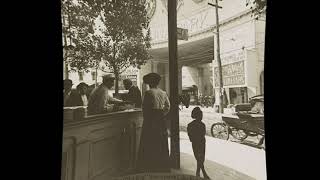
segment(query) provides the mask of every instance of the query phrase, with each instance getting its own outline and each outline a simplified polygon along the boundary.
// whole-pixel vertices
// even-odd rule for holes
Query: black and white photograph
[[[183,180],[267,180],[265,135],[264,100],[264,80],[267,0],[61,0],[61,36],[63,56],[61,71],[63,75],[63,130],[61,169],[61,180]]]

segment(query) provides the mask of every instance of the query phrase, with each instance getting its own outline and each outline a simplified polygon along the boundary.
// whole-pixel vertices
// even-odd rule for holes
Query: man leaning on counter
[[[113,112],[115,107],[115,104],[122,103],[123,103],[123,101],[113,97],[109,95],[109,89],[110,89],[114,86],[114,82],[115,78],[111,75],[107,75],[103,76],[103,81],[101,85],[100,85],[95,89],[93,91],[90,96],[88,104],[88,115],[99,114],[109,112]]]

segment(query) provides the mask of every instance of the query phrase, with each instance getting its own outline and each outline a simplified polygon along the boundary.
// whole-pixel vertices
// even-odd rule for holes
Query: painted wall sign
[[[240,85],[245,85],[245,76],[244,61],[241,61],[237,62],[225,65],[222,66],[223,85],[225,86]],[[215,87],[217,87],[219,86],[218,79],[218,71],[217,67],[214,68],[215,78]]]
[[[245,51],[241,50],[240,51],[229,53],[226,54],[221,56],[221,62],[224,66],[224,64],[228,64],[240,61],[244,61],[246,57],[245,55]]]
[[[198,32],[209,27],[210,27],[209,18],[209,12],[211,10],[205,10],[195,15],[188,17],[188,18],[177,21],[177,25],[179,28],[188,29],[188,33],[190,34]],[[153,43],[161,41],[167,41],[168,37],[168,28],[167,24],[156,24],[158,25],[153,25],[151,29],[151,35],[152,41]]]

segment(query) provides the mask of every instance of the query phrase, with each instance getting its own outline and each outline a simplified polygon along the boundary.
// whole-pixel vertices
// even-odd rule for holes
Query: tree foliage
[[[252,9],[253,17],[254,15],[257,19],[258,18],[262,15],[261,14],[265,13],[267,5],[267,0],[253,0],[253,2],[250,8]],[[250,2],[250,0],[246,0],[246,6],[249,6]]]
[[[117,92],[117,81],[120,74],[130,66],[140,68],[150,57],[148,50],[151,46],[150,41],[149,19],[148,19],[144,1],[107,0],[63,0],[62,6],[62,14],[69,14],[71,26],[64,29],[63,33],[72,39],[73,48],[66,48],[68,56],[70,66],[78,70],[85,70],[91,67],[95,67],[102,62],[115,74],[116,80],[116,94]]]

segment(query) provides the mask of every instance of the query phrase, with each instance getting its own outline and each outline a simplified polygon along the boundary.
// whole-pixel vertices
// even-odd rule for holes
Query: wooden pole
[[[215,7],[216,19],[216,27],[217,45],[217,65],[218,73],[219,91],[219,113],[223,113],[223,96],[224,94],[223,85],[222,68],[220,56],[220,43],[219,26],[219,17],[218,12],[219,8],[223,8],[222,7],[218,5],[218,0],[215,0],[215,3],[217,4],[207,3],[210,5]]]
[[[169,59],[169,70],[170,92],[170,99],[171,107],[169,116],[171,123],[171,141],[170,146],[171,146],[170,150],[171,150],[170,154],[171,160],[171,167],[175,169],[180,169],[180,148],[179,125],[179,121],[178,98],[178,72],[177,49],[177,17],[176,4],[177,4],[176,0],[168,0],[168,35],[169,41],[168,39]]]

